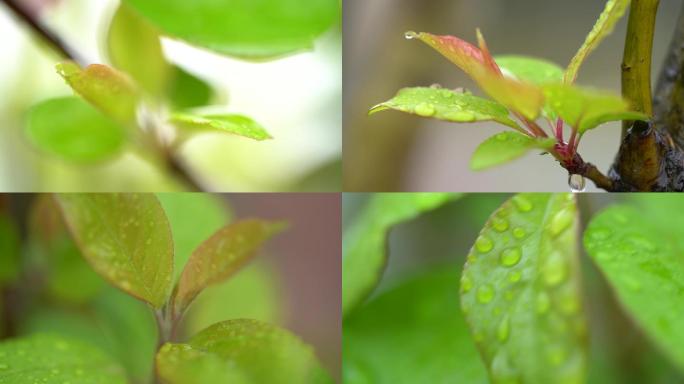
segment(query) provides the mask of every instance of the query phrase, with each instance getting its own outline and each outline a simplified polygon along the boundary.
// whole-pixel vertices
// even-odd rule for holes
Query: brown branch
[[[583,173],[581,175],[591,180],[597,187],[605,190],[609,192],[614,190],[614,184],[612,180],[601,172],[596,166],[590,163],[585,163],[585,168]]]
[[[170,154],[167,158],[168,167],[174,176],[186,185],[193,192],[200,192],[205,190],[197,179],[186,169],[186,165],[178,157]]]

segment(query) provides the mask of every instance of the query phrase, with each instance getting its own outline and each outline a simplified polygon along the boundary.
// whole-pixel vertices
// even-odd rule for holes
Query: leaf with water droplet
[[[485,368],[481,362],[462,315],[458,309],[459,295],[454,288],[459,283],[460,265],[444,265],[403,281],[395,287],[368,301],[343,320],[343,382],[350,384],[375,383],[456,383],[483,384],[488,382]]]
[[[383,271],[386,259],[385,241],[391,228],[400,223],[415,218],[420,214],[437,208],[450,201],[459,197],[459,194],[443,193],[422,193],[404,194],[378,193],[373,195],[363,210],[344,232],[343,237],[342,280],[342,310],[344,316],[355,306],[361,303],[372,291],[376,285]]]
[[[555,382],[582,383],[585,375],[586,351],[585,318],[581,306],[577,240],[578,221],[575,201],[572,194],[519,194],[504,203],[488,220],[474,244],[463,273],[461,289],[461,304],[471,330],[493,383],[525,382],[536,383]],[[487,238],[492,244],[484,248],[479,245],[482,238]],[[509,224],[507,230],[501,231],[500,222],[505,219]],[[466,279],[471,289],[463,289]],[[563,351],[562,358],[556,352],[559,347]]]
[[[327,384],[333,381],[318,361],[312,347],[304,343],[295,335],[284,329],[254,320],[239,319],[226,321],[214,325],[193,336],[187,344],[174,344],[168,343],[161,347],[156,358],[157,367],[160,377],[169,384],[184,384],[189,382],[208,383],[272,383],[276,384],[295,383]]]
[[[515,132],[506,131],[497,134],[489,138],[480,144],[473,154],[470,161],[470,168],[473,170],[481,170],[508,162],[516,159],[522,156],[529,151],[535,149],[546,151],[550,150],[554,145],[556,141],[552,138],[535,138]]]
[[[176,112],[171,117],[170,121],[180,128],[181,136],[186,137],[191,134],[202,132],[224,132],[249,138],[260,141],[272,138],[268,132],[258,123],[252,119],[243,115],[227,114],[196,114],[192,113]]]
[[[171,232],[168,221],[160,204],[156,197],[150,194],[58,194],[57,199],[68,227],[85,258],[96,271],[117,287],[134,296],[149,303],[156,308],[160,308],[165,304],[172,285],[173,265],[173,245]]]
[[[272,237],[286,228],[287,224],[283,222],[276,222],[254,219],[247,219],[230,224],[220,229],[196,248],[184,268],[174,292],[173,299],[173,309],[176,314],[181,315],[198,294],[207,287],[225,280],[237,271],[248,261],[252,258],[263,244]]]
[[[98,349],[89,344],[50,334],[41,334],[28,337],[9,340],[0,343],[0,355],[4,357],[0,361],[0,382],[4,384],[55,383],[90,384],[122,384],[127,383],[125,371],[114,361],[108,356]]]

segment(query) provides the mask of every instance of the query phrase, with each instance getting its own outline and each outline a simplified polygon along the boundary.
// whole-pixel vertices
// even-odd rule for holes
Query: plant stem
[[[204,189],[195,177],[192,176],[190,172],[187,171],[185,164],[178,157],[171,154],[167,157],[167,161],[169,168],[174,175],[185,184],[189,187],[190,191],[195,192],[199,192],[204,191]]]

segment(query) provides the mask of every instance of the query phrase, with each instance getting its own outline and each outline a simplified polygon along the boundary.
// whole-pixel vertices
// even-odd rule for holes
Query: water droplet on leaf
[[[494,290],[491,285],[485,284],[478,289],[477,294],[477,298],[478,302],[483,303],[487,303],[491,301],[493,299],[494,295]]]
[[[475,245],[476,249],[480,252],[482,253],[486,253],[492,250],[493,246],[493,242],[489,238],[484,235],[480,235],[476,240]]]
[[[573,220],[574,216],[573,212],[569,209],[563,209],[556,213],[551,220],[549,230],[552,236],[555,237],[559,235],[569,227]]]
[[[493,224],[492,225],[495,230],[499,232],[503,232],[507,230],[509,226],[509,222],[505,219],[495,217],[493,220]]]
[[[500,342],[504,342],[508,339],[510,326],[509,324],[509,320],[508,316],[504,316],[502,320],[500,322],[497,329],[497,337]]]
[[[472,281],[468,275],[464,273],[461,279],[461,289],[463,293],[465,293],[469,292],[472,288]]]
[[[436,111],[435,107],[431,104],[427,103],[419,103],[415,108],[415,112],[417,115],[425,117],[429,117],[434,115]]]
[[[512,248],[508,248],[502,251],[500,259],[501,264],[508,267],[516,265],[520,261],[522,254],[520,248],[516,247]]]
[[[517,195],[512,198],[513,202],[518,210],[522,212],[528,212],[532,210],[533,209],[533,205],[527,198],[522,195]]]
[[[406,31],[404,35],[407,40],[410,40],[414,39],[418,37],[418,35],[416,32],[412,31]]]
[[[526,231],[522,228],[519,227],[515,228],[514,228],[512,232],[513,232],[513,236],[518,239],[522,239],[526,235]]]

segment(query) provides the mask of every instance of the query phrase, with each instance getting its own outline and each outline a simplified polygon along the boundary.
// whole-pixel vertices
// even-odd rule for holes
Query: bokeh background
[[[201,134],[182,147],[182,156],[202,180],[209,180],[208,187],[216,191],[314,191],[341,190],[341,89],[342,85],[341,28],[338,24],[316,41],[315,50],[277,60],[257,64],[228,58],[166,38],[163,42],[165,54],[169,60],[212,84],[220,93],[214,104],[226,107],[227,111],[244,113],[262,124],[276,138],[264,143],[224,134]],[[91,166],[78,166],[37,152],[26,140],[22,132],[24,115],[30,106],[44,99],[72,94],[71,90],[55,72],[54,65],[61,59],[31,34],[30,30],[14,17],[4,5],[0,3],[0,58],[0,191],[149,191],[176,190],[182,187],[133,154],[124,154],[114,161]],[[104,39],[109,21],[119,1],[114,0],[23,0],[43,21],[92,62],[105,63]]]
[[[470,156],[479,143],[504,128],[492,123],[456,124],[421,118],[398,112],[382,112],[369,117],[365,114],[371,106],[389,99],[401,88],[409,86],[428,86],[436,83],[449,88],[464,87],[482,95],[473,83],[455,66],[424,44],[404,39],[404,32],[410,30],[453,35],[475,42],[475,28],[481,29],[493,54],[521,54],[545,58],[565,67],[580,46],[604,7],[606,1],[590,0],[429,0],[352,0],[344,2],[344,185],[346,191],[519,191],[567,191],[567,172],[552,159],[531,154],[506,165],[475,173],[468,168]],[[578,84],[620,92],[620,71],[626,26],[626,16],[615,30],[585,62],[579,73]],[[606,173],[619,146],[620,123],[610,123],[586,134],[579,147],[580,155]],[[655,80],[667,50],[681,4],[679,0],[661,0],[654,43],[653,76]],[[587,191],[597,190],[589,180]]]

